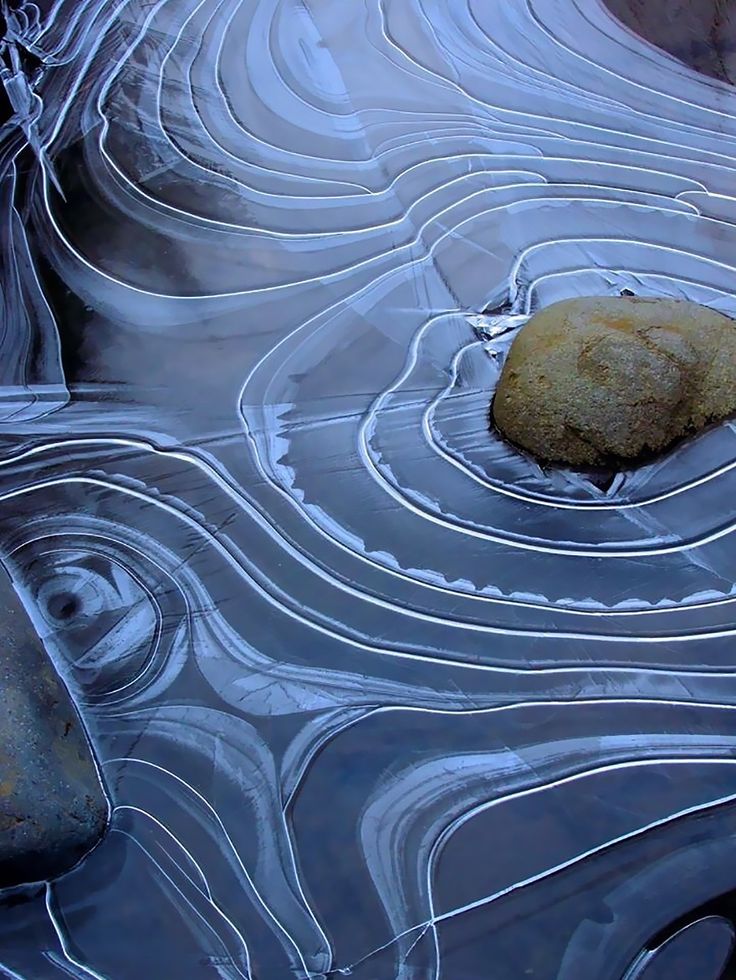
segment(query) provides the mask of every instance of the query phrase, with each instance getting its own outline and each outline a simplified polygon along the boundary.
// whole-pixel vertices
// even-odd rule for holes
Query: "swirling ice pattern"
[[[624,290],[692,299],[734,314],[736,124],[732,90],[693,73],[625,31],[596,0],[57,0],[48,8],[21,1],[6,7],[0,70],[12,116],[0,131],[3,226],[0,539],[28,608],[79,701],[99,753],[114,808],[110,835],[75,872],[3,910],[2,972],[11,977],[354,977],[365,980],[670,977],[673,960],[700,978],[717,977],[733,945],[733,926],[718,899],[736,888],[734,857],[736,428],[726,424],[603,490],[572,472],[542,470],[487,432],[487,408],[505,348],[530,311],[563,297]]]

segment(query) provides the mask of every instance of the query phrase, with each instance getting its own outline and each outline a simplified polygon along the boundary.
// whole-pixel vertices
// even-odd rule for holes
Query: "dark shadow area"
[[[649,41],[698,71],[715,78],[732,83],[736,80],[736,3],[732,0],[604,0],[611,12],[627,26]]]

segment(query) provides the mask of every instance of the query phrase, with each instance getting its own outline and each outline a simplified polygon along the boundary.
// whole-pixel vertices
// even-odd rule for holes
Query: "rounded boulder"
[[[629,464],[662,452],[679,440],[736,413],[736,321],[716,311],[691,302],[623,296],[570,299],[554,304],[534,315],[518,333],[506,358],[492,405],[492,419],[501,434],[542,461],[589,467]]]

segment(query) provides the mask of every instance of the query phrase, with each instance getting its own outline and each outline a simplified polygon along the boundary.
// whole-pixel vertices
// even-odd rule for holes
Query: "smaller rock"
[[[503,368],[492,407],[492,417],[501,434],[543,461],[595,467],[634,462],[663,451],[681,438],[736,413],[736,321],[696,303],[623,296],[573,299],[556,303],[532,317],[515,338]]]
[[[0,613],[4,640],[0,649],[0,678],[4,709],[0,715],[0,888],[56,877],[74,866],[100,839],[107,824],[108,806],[82,723],[63,683],[57,675],[14,590],[7,572],[0,566]]]

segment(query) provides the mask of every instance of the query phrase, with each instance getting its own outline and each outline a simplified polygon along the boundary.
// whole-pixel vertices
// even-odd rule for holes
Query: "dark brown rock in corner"
[[[503,369],[493,402],[493,421],[504,436],[543,461],[590,467],[636,462],[663,451],[683,437],[698,432],[708,424],[736,414],[736,321],[718,312],[691,302],[630,297],[589,297],[558,302],[534,315],[515,337]]]
[[[700,72],[733,84],[736,80],[736,0],[605,0],[607,6],[620,21],[644,38]]]
[[[85,732],[71,698],[54,669],[19,600],[5,569],[0,566],[0,614],[4,638],[0,647],[0,680],[3,709],[0,713],[0,888],[55,877],[73,867],[100,839],[107,824],[108,806]]]

